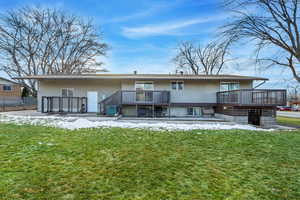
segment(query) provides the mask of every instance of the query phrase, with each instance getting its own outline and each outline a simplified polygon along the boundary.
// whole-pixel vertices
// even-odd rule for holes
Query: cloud
[[[164,4],[159,4],[161,5],[156,5],[146,10],[140,11],[126,16],[122,16],[113,18],[112,19],[107,21],[107,23],[116,23],[123,22],[131,20],[140,18],[145,17],[152,15],[157,12],[166,7],[166,5]]]
[[[123,16],[116,17],[105,21],[108,21],[105,23],[114,23],[125,22],[127,21],[141,18],[154,15],[159,12],[163,10],[172,8],[175,6],[184,2],[184,0],[173,0],[175,1],[162,2],[155,4],[151,5],[149,8],[138,11],[132,14],[127,15]]]
[[[161,35],[179,35],[186,34],[181,31],[182,29],[193,25],[206,23],[216,21],[223,20],[228,16],[224,15],[216,15],[218,16],[206,17],[199,17],[185,20],[181,20],[169,22],[166,22],[158,24],[146,25],[138,27],[123,27],[122,30],[122,35],[129,38],[142,37],[154,36]]]

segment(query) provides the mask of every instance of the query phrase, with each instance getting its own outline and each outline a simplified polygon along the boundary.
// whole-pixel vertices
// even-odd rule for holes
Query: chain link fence
[[[37,98],[35,97],[14,97],[4,96],[0,96],[0,112],[11,111],[23,110],[36,109],[37,105]]]

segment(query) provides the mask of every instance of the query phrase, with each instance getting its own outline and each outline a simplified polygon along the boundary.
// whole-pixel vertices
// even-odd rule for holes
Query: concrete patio
[[[17,116],[36,117],[44,117],[51,116],[56,117],[77,118],[82,118],[94,121],[107,121],[105,120],[112,121],[118,120],[121,121],[132,121],[140,122],[144,121],[151,122],[164,121],[164,122],[168,121],[180,123],[193,122],[222,122],[226,122],[222,119],[219,119],[215,117],[203,118],[205,117],[176,117],[168,118],[170,117],[160,118],[154,118],[132,117],[123,117],[119,116],[113,117],[104,116],[100,116],[95,113],[67,113],[69,114],[61,113],[62,114],[56,113],[51,114],[47,113],[42,113],[35,110],[25,110],[21,111],[16,111],[4,112],[1,114]]]
[[[41,113],[34,110],[27,110],[23,111],[18,111],[4,112],[0,113],[0,122],[9,123],[41,125],[47,125],[62,128],[72,129],[83,128],[119,127],[122,128],[145,128],[162,130],[189,130],[202,129],[219,130],[234,129],[257,130],[291,130],[295,128],[276,125],[267,129],[245,124],[240,124],[233,122],[228,122],[215,118],[144,118],[128,117],[124,118],[120,117],[106,117],[98,116],[94,113],[74,114],[51,114]]]

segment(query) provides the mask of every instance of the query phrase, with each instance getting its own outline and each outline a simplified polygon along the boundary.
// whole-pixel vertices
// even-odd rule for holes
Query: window
[[[6,91],[11,91],[12,89],[11,85],[3,85],[3,90]]]
[[[183,82],[177,82],[178,90],[183,90]]]
[[[187,115],[192,116],[201,116],[201,114],[202,112],[200,107],[188,107],[187,110]]]
[[[240,88],[240,83],[238,82],[221,82],[220,87],[220,91],[224,91],[237,90]]]
[[[172,90],[183,90],[184,86],[184,82],[182,81],[173,81],[172,83],[171,81],[171,86]]]
[[[62,97],[73,97],[73,93],[74,89],[72,88],[63,88],[62,91]]]
[[[193,108],[192,107],[188,107],[187,110],[187,115],[188,115],[192,116],[193,114]]]
[[[172,82],[171,84],[172,90],[176,90],[177,88],[177,82]]]
[[[135,89],[138,90],[154,90],[153,82],[136,82],[135,85]]]

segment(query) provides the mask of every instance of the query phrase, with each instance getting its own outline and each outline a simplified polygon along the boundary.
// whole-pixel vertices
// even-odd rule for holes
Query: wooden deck
[[[247,106],[251,107],[256,106],[262,107],[273,106],[282,106],[286,105],[286,90],[280,90],[258,89],[242,89],[240,90],[236,90],[220,92],[217,92],[217,104],[220,104],[236,106]]]

